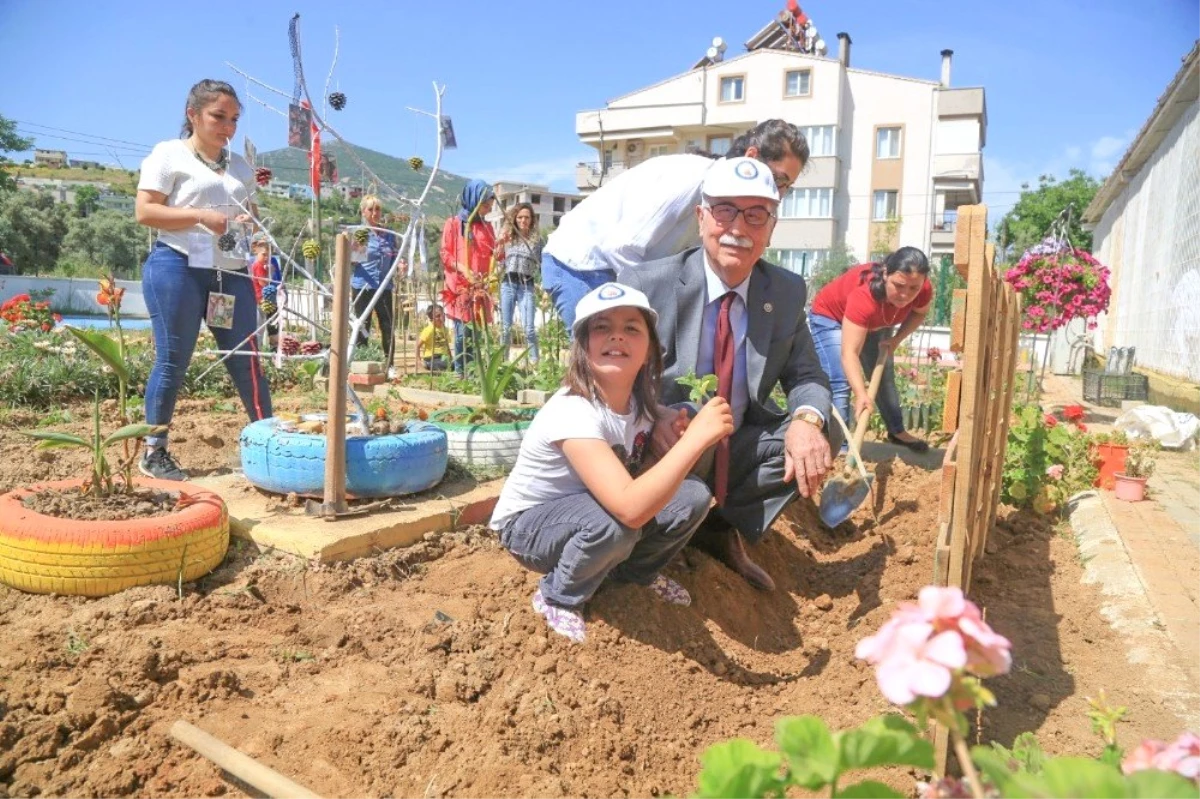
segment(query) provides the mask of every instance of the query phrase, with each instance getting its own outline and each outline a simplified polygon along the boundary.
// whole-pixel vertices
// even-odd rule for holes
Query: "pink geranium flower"
[[[1052,479],[1057,481],[1062,479],[1065,469],[1064,465],[1060,464],[1054,464],[1046,469],[1046,475]]]
[[[1200,736],[1190,732],[1184,732],[1174,741],[1169,744],[1159,740],[1148,739],[1143,741],[1127,755],[1121,766],[1124,773],[1129,774],[1146,769],[1156,769],[1174,772],[1188,779],[1200,782]]]

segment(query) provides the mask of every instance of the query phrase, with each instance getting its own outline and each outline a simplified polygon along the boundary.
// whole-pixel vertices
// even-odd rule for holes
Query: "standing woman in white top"
[[[181,138],[160,142],[143,162],[135,205],[137,222],[159,231],[143,269],[142,284],[155,346],[155,362],[146,385],[145,410],[147,424],[170,425],[176,400],[194,350],[202,319],[208,323],[219,349],[254,352],[253,333],[257,323],[255,296],[243,255],[236,253],[235,230],[257,213],[254,203],[255,177],[247,162],[229,149],[242,107],[233,88],[226,82],[203,80],[192,87],[188,95]],[[272,416],[269,386],[256,356],[238,353],[226,359],[226,367],[251,420]],[[168,452],[165,435],[146,439],[147,448],[139,464],[142,473],[159,479],[186,480],[187,476]],[[231,326],[229,320],[212,316],[209,308],[232,305]]]

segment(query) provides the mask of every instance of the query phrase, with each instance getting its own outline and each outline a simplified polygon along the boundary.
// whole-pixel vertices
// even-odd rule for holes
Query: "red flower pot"
[[[1096,486],[1106,490],[1113,490],[1115,486],[1115,473],[1124,471],[1127,454],[1129,449],[1127,445],[1106,443],[1096,445],[1096,452],[1098,459],[1099,474],[1096,479]]]

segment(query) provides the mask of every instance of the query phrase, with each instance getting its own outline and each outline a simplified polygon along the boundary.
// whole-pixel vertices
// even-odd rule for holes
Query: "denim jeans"
[[[542,260],[542,278],[543,288],[550,294],[558,313],[565,323],[568,333],[573,331],[576,306],[581,298],[593,289],[607,282],[616,281],[616,271],[611,269],[593,270],[575,270],[568,267],[548,253],[544,252]]]
[[[646,525],[637,529],[623,526],[588,493],[571,495],[528,509],[509,521],[499,535],[502,545],[526,568],[545,575],[539,583],[542,593],[548,605],[576,609],[589,600],[609,574],[617,581],[648,585],[685,545],[705,516],[711,501],[711,493],[702,480],[689,476],[663,509]]]
[[[474,346],[471,325],[464,321],[454,320],[454,346],[453,361],[454,369],[460,378],[464,376],[466,367],[473,359]]]
[[[142,286],[145,302],[150,315],[155,352],[155,361],[146,385],[145,402],[146,423],[154,425],[170,425],[178,394],[194,351],[201,324],[205,317],[209,292],[219,292],[235,296],[231,329],[210,328],[219,350],[257,351],[251,335],[256,328],[257,310],[253,288],[246,272],[220,272],[212,269],[190,268],[186,256],[161,243],[155,243],[143,268]],[[234,354],[225,359],[225,365],[250,419],[256,420],[273,416],[269,386],[258,358],[250,355]],[[149,441],[154,444],[165,444],[165,436]]]
[[[538,360],[538,353],[535,310],[535,287],[533,282],[511,282],[503,278],[500,285],[502,340],[505,347],[509,346],[511,339],[511,330],[514,318],[514,310],[519,306],[520,317],[524,327],[529,355],[529,364],[536,364]]]
[[[842,415],[848,426],[852,427],[850,400],[851,390],[842,365],[841,356],[842,328],[839,322],[817,314],[810,314],[808,321],[817,354],[823,369],[829,377],[833,404]],[[893,359],[889,354],[876,400],[876,405],[890,435],[896,435],[905,432],[898,393],[895,384]],[[874,367],[880,339],[889,329],[870,332],[859,358],[865,375],[869,376]]]

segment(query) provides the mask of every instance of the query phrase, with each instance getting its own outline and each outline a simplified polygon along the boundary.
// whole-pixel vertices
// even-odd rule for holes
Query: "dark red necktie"
[[[732,389],[735,357],[730,312],[736,293],[728,292],[722,296],[717,319],[713,363],[718,382],[717,395],[732,403]],[[714,491],[718,506],[723,506],[727,494],[730,452],[730,440],[726,438],[718,442],[715,457],[715,468]]]

